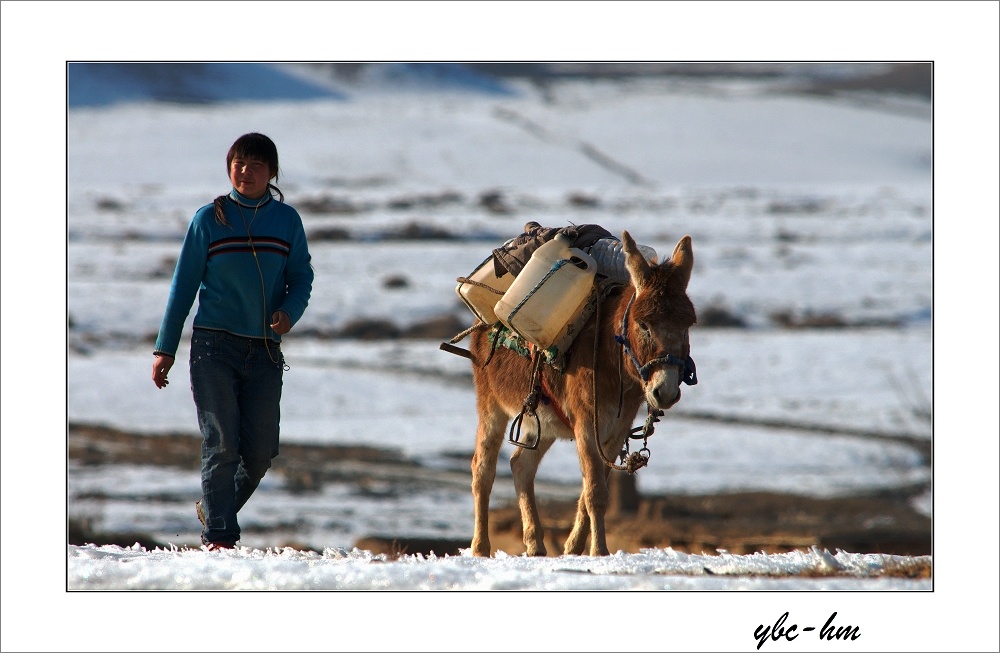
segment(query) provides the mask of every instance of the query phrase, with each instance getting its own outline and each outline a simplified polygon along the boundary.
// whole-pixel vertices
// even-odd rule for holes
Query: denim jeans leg
[[[236,510],[240,510],[254,492],[279,451],[280,402],[283,380],[283,360],[279,345],[268,342],[265,348],[263,341],[255,341],[246,360],[246,377],[240,391],[238,401],[242,417],[239,444],[240,462],[235,478],[235,493]]]
[[[196,329],[192,340],[190,365],[192,390],[203,440],[202,447],[202,478],[203,508],[207,522],[201,538],[205,542],[223,542],[234,543],[239,540],[240,530],[236,516],[237,511],[235,478],[239,464],[240,428],[241,422],[238,392],[241,382],[242,361],[236,343],[221,333]]]

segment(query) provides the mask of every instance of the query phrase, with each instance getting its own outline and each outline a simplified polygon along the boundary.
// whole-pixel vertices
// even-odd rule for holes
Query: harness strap
[[[529,381],[529,393],[524,400],[521,411],[513,420],[508,435],[508,441],[517,446],[529,449],[537,449],[541,438],[541,422],[537,412],[537,406],[540,399],[543,395],[541,369],[542,354],[537,348],[533,348],[531,370]],[[522,422],[525,415],[534,417],[536,426],[534,437],[527,441],[522,440],[521,435]]]
[[[563,424],[567,426],[570,430],[574,430],[566,415],[556,400],[554,394],[551,390],[543,377],[539,379],[541,380],[542,397],[543,401],[549,405]]]

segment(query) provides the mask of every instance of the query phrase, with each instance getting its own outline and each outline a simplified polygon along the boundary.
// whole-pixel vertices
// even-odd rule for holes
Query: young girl
[[[310,298],[314,272],[301,219],[295,209],[284,203],[281,191],[270,182],[278,179],[278,156],[275,144],[264,134],[248,133],[235,140],[225,159],[233,190],[198,210],[189,225],[175,269],[166,308],[155,345],[152,378],[157,388],[165,388],[184,324],[197,294],[198,306],[193,323],[190,352],[191,386],[203,439],[201,473],[202,499],[195,504],[203,528],[201,541],[210,550],[234,547],[241,534],[236,515],[252,494],[279,450],[279,406],[285,365],[280,346],[281,339],[302,316]]]

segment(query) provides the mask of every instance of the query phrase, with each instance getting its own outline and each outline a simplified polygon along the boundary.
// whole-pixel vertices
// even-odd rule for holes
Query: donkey
[[[685,292],[694,266],[691,236],[680,238],[670,259],[659,264],[647,262],[626,230],[621,235],[630,284],[614,286],[574,341],[573,351],[562,373],[547,365],[539,366],[545,401],[538,404],[533,419],[523,421],[525,429],[539,431],[536,449],[519,447],[512,453],[510,464],[522,520],[524,542],[528,556],[547,555],[534,492],[534,479],[541,459],[557,438],[575,440],[582,474],[582,486],[573,527],[564,545],[564,554],[582,555],[590,537],[589,556],[608,555],[604,518],[609,502],[608,480],[615,456],[622,450],[641,403],[646,400],[652,415],[668,409],[680,400],[680,382],[695,383],[693,363],[689,357],[688,329],[696,322],[695,308]],[[470,348],[477,401],[478,422],[475,453],[471,463],[475,521],[471,546],[474,556],[491,556],[488,526],[489,501],[507,423],[521,414],[531,377],[532,361],[510,349],[498,346],[491,355],[491,342],[486,329],[471,332]]]

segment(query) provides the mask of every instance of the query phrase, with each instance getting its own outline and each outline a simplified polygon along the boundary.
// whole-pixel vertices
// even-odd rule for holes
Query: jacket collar
[[[229,194],[229,198],[236,203],[244,208],[255,209],[263,207],[273,199],[268,189],[263,197],[255,200],[248,198],[240,194],[234,187]]]

